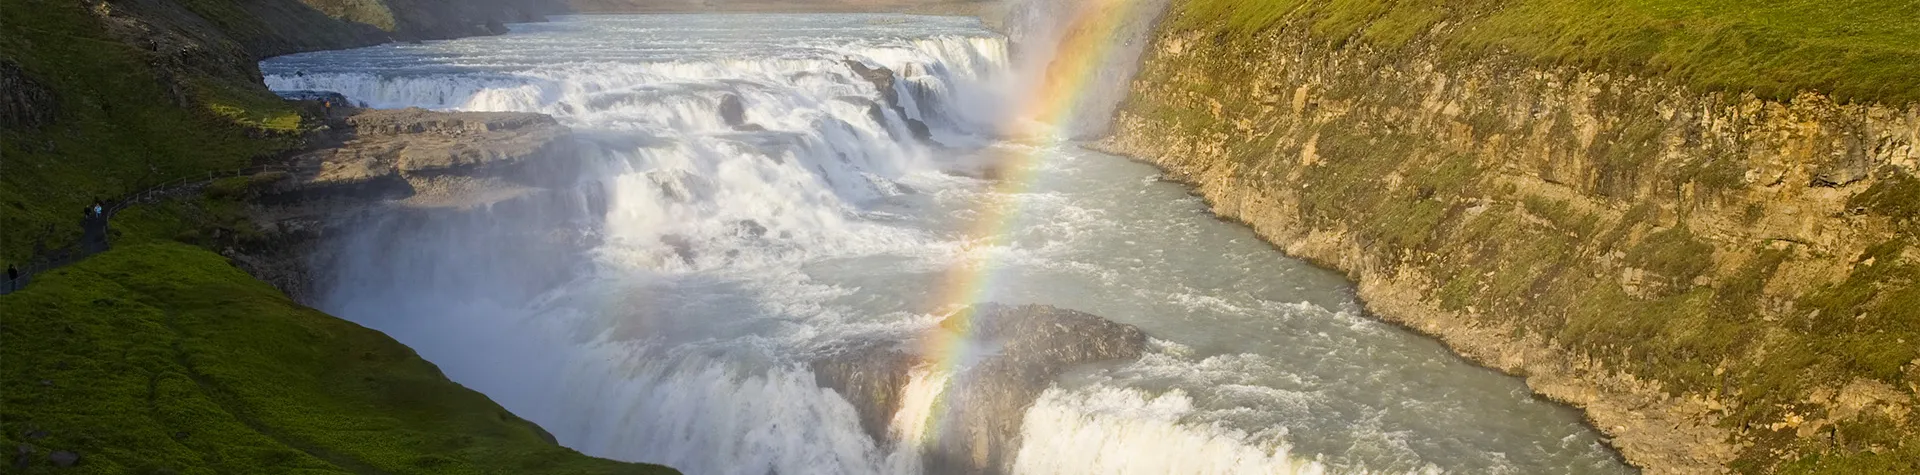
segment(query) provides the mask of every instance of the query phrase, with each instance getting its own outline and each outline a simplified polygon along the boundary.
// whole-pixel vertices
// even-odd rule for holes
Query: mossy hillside
[[[220,180],[177,199],[129,208],[113,218],[114,250],[35,278],[29,288],[0,298],[0,443],[31,447],[29,473],[52,472],[47,455],[55,449],[80,452],[79,473],[673,473],[664,468],[594,459],[560,447],[486,398],[445,379],[432,365],[380,333],[301,307],[211,252],[175,240],[224,249],[268,242],[243,209],[250,178]],[[287,30],[290,19],[325,17],[291,1],[231,2],[200,0],[133,4],[0,0],[0,56],[19,64],[29,80],[51,91],[56,103],[34,105],[57,112],[49,124],[0,130],[0,258],[17,263],[30,259],[36,241],[53,248],[77,241],[81,207],[95,198],[114,198],[153,184],[246,166],[298,146],[298,135],[314,123],[298,106],[278,100],[258,82],[250,59],[233,47],[197,42],[235,37],[285,40],[268,46],[250,44],[256,54],[366,39],[316,21]],[[115,38],[107,28],[102,11],[165,28],[190,28],[177,37]],[[121,41],[180,41],[183,49],[146,50]],[[180,67],[202,60],[227,68]]]
[[[1291,209],[1246,214],[1293,216],[1290,231],[1338,232],[1364,255],[1363,265],[1413,270],[1433,279],[1428,301],[1525,334],[1543,336],[1608,368],[1656,382],[1670,396],[1701,395],[1735,402],[1720,422],[1749,446],[1734,466],[1745,471],[1802,470],[1836,473],[1902,473],[1920,470],[1919,422],[1868,415],[1820,426],[1818,436],[1802,437],[1794,420],[1824,418],[1830,406],[1812,401],[1820,390],[1871,380],[1910,395],[1920,371],[1920,249],[1919,180],[1891,166],[1874,171],[1872,182],[1852,185],[1846,213],[1895,226],[1862,228],[1878,240],[1836,256],[1789,241],[1752,239],[1737,228],[1762,222],[1780,208],[1752,197],[1747,176],[1773,157],[1662,116],[1658,102],[1605,87],[1581,111],[1562,106],[1566,90],[1487,59],[1445,91],[1415,80],[1405,59],[1390,51],[1362,53],[1314,38],[1305,46],[1292,40],[1302,31],[1246,36],[1216,18],[1195,19],[1194,0],[1170,17],[1162,41],[1181,45],[1150,56],[1122,113],[1119,130],[1157,131],[1121,147],[1208,183],[1218,179]],[[1824,261],[1852,271],[1803,291],[1792,289]],[[1446,117],[1423,116],[1422,107],[1448,111]],[[1444,92],[1443,103],[1428,103],[1429,95]]]
[[[1843,100],[1905,103],[1920,100],[1920,28],[1912,27],[1920,15],[1920,3],[1903,0],[1756,1],[1740,0],[1195,0],[1182,3],[1178,26],[1248,37],[1279,28],[1302,28],[1331,43],[1357,40],[1392,50],[1417,41],[1437,42],[1465,56],[1498,50],[1530,58],[1546,65],[1565,65],[1671,78],[1710,90],[1752,91],[1764,97],[1787,99],[1802,91],[1824,92]]]
[[[9,447],[24,443],[35,447],[33,474],[53,469],[43,461],[50,450],[74,450],[82,455],[82,473],[672,473],[664,468],[589,458],[546,441],[539,429],[505,411],[486,397],[446,380],[435,367],[387,336],[296,304],[207,251],[178,243],[152,241],[121,246],[77,265],[41,276],[30,289],[0,299],[0,314],[4,314],[4,416],[0,431]]]
[[[175,103],[175,96],[142,52],[110,37],[95,16],[80,3],[38,0],[0,0],[0,54],[21,64],[29,77],[54,91],[59,115],[41,130],[0,130],[0,261],[23,262],[30,258],[36,239],[50,248],[67,245],[79,236],[80,210],[94,199],[108,199],[176,178],[248,166],[252,158],[271,155],[295,145],[293,136],[303,122],[297,110],[256,84],[244,84],[245,78],[179,77],[191,99],[189,104]]]

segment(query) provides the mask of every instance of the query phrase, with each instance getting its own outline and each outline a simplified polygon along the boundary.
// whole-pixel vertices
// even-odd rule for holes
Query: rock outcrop
[[[923,448],[928,472],[941,474],[1001,473],[1010,465],[1019,446],[1019,429],[1026,411],[1060,374],[1072,367],[1088,363],[1134,359],[1142,354],[1148,337],[1137,328],[1081,312],[1042,305],[1011,306],[983,303],[942,320],[938,334],[928,337],[942,345],[964,345],[982,354],[977,360],[958,363],[935,410],[943,423],[935,427],[934,443]],[[812,364],[820,385],[833,389],[854,404],[861,417],[862,428],[883,444],[890,442],[889,425],[892,417],[900,411],[911,370],[953,355],[916,355],[902,342],[877,341],[854,344]]]
[[[870,67],[859,61],[848,59],[843,62],[856,76],[873,84],[881,96],[886,106],[901,118],[914,138],[923,141],[931,141],[931,131],[925,123],[912,117],[902,105],[896,85],[896,72],[881,66]],[[869,109],[875,120],[884,124],[885,122],[879,109],[875,107]]]
[[[333,251],[317,246],[326,237],[356,225],[356,219],[398,215],[424,220],[431,211],[454,217],[482,207],[533,219],[549,219],[556,227],[570,215],[567,200],[542,191],[571,187],[581,159],[570,131],[550,117],[532,113],[476,112],[437,112],[420,109],[382,110],[350,109],[338,128],[318,138],[332,143],[292,157],[282,165],[249,178],[239,191],[251,204],[250,218],[261,228],[243,233],[253,238],[225,253],[253,275],[276,286],[298,301],[311,302],[315,258]],[[549,235],[526,238],[540,246],[583,246],[587,243],[551,240]],[[556,271],[546,272],[523,268],[525,275],[546,275]]]
[[[17,130],[28,129],[36,129],[51,123],[59,116],[58,101],[52,90],[30,77],[12,60],[0,59],[0,127]]]
[[[1787,102],[1698,90],[1663,80],[1548,67],[1496,55],[1465,55],[1417,42],[1395,51],[1375,50],[1364,42],[1330,43],[1294,28],[1247,38],[1196,27],[1164,26],[1103,148],[1156,164],[1206,198],[1219,215],[1242,221],[1286,252],[1347,272],[1374,313],[1439,338],[1466,357],[1525,378],[1539,394],[1581,407],[1630,462],[1654,473],[1710,473],[1729,469],[1764,470],[1811,455],[1865,456],[1912,448],[1920,423],[1913,410],[1920,387],[1920,245],[1920,194],[1920,105],[1843,104],[1811,92]]]
[[[402,199],[421,205],[477,205],[496,200],[518,186],[538,184],[571,176],[554,162],[575,160],[569,130],[550,117],[532,113],[480,112],[437,112],[414,108],[395,110],[357,110],[344,120],[343,143],[299,155],[290,160],[288,176],[265,191],[268,203],[339,196],[365,200]],[[533,160],[545,160],[536,172],[521,166]]]

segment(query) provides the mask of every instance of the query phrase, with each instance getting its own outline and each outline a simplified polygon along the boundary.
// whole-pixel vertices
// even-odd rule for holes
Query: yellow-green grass
[[[1212,27],[1234,35],[1254,35],[1280,28],[1303,28],[1330,42],[1360,40],[1376,47],[1393,49],[1427,41],[1466,55],[1505,51],[1548,65],[1568,65],[1669,78],[1708,90],[1751,91],[1763,97],[1784,99],[1804,91],[1824,92],[1843,100],[1905,104],[1920,98],[1920,2],[1901,0],[1189,0],[1174,13],[1177,28]]]
[[[126,245],[38,278],[33,287],[0,299],[4,407],[0,409],[0,437],[10,449],[24,443],[33,446],[34,473],[55,471],[46,458],[52,450],[73,450],[83,455],[79,473],[670,473],[669,469],[590,458],[545,441],[538,428],[516,417],[482,395],[446,380],[437,368],[387,336],[302,306],[228,264],[223,257],[195,247],[158,240]]]

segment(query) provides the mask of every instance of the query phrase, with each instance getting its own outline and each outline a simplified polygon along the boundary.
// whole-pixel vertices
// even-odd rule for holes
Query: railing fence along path
[[[176,178],[105,201],[101,215],[83,219],[82,226],[83,232],[79,241],[51,250],[36,250],[36,254],[30,262],[17,266],[19,277],[6,281],[4,275],[0,275],[0,296],[20,290],[30,284],[33,276],[75,263],[109,249],[109,224],[112,217],[119,212],[136,205],[152,203],[164,198],[198,191],[214,181],[225,178],[256,175],[261,173],[291,170],[287,165],[260,165],[242,168],[193,174]]]

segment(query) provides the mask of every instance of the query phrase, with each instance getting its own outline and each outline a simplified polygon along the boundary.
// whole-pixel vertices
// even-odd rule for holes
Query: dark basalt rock
[[[764,127],[757,124],[750,123],[745,120],[745,106],[739,95],[729,94],[723,97],[719,106],[719,112],[724,122],[736,131],[751,132],[766,131]]]
[[[936,410],[942,413],[937,442],[924,450],[929,473],[974,474],[1004,472],[1019,447],[1019,428],[1027,409],[1066,369],[1088,363],[1139,358],[1144,349],[1148,336],[1137,328],[1082,312],[1042,305],[1010,306],[986,303],[949,317],[940,324],[941,337],[960,339],[965,344],[997,349],[980,360],[957,368]],[[903,342],[865,341],[838,348],[812,364],[818,383],[846,397],[860,414],[862,428],[884,446],[891,443],[887,433],[892,416],[898,412],[912,368],[932,363],[931,358],[904,350]]]
[[[938,441],[926,458],[930,473],[999,473],[1011,463],[1019,445],[1020,425],[1027,409],[1058,375],[1075,365],[1103,361],[1133,359],[1142,355],[1147,339],[1145,333],[1130,325],[1115,323],[1091,314],[1041,305],[1012,307],[985,303],[976,307],[971,318],[948,318],[941,327],[967,337],[973,344],[999,344],[999,352],[960,372],[947,392],[946,415]]]
[[[881,66],[869,67],[860,61],[846,59],[842,62],[857,76],[873,84],[879,92],[887,107],[893,110],[905,123],[913,137],[924,142],[931,140],[930,130],[925,123],[908,115],[906,110],[900,104],[898,92],[895,87],[896,75],[889,69]],[[874,115],[877,122],[881,119],[877,109],[870,109],[870,115]]]
[[[867,340],[832,349],[827,357],[815,361],[811,364],[818,385],[834,390],[855,406],[863,430],[884,448],[892,443],[888,433],[891,417],[899,411],[901,398],[910,378],[909,373],[913,367],[922,363],[922,359],[903,348],[900,341]]]

